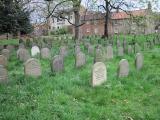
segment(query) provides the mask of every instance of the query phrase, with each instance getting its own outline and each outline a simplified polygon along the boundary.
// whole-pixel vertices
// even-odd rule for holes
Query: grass
[[[8,68],[9,72],[9,83],[6,85],[0,85],[0,119],[3,120],[132,120],[159,120],[160,118],[159,114],[160,110],[160,61],[160,46],[155,46],[153,49],[143,52],[144,56],[144,68],[140,71],[136,71],[134,65],[134,61],[135,55],[126,55],[123,57],[117,57],[115,56],[113,60],[107,61],[105,63],[107,67],[107,75],[108,79],[107,82],[100,86],[95,88],[91,87],[90,83],[91,81],[91,71],[93,64],[93,57],[89,56],[86,50],[82,49],[87,55],[87,64],[83,67],[77,70],[74,65],[75,61],[73,54],[73,49],[70,49],[69,56],[65,58],[65,71],[61,73],[55,75],[51,73],[50,60],[40,60],[42,68],[43,74],[42,76],[38,78],[24,77],[23,68],[23,63],[17,60],[16,56],[16,52],[13,52],[12,56],[9,62]],[[125,78],[117,78],[117,68],[119,61],[123,58],[128,59],[130,66],[130,75]],[[59,52],[57,48],[52,49],[52,56]]]
[[[0,45],[18,45],[19,44],[19,40],[17,39],[7,39],[9,40],[6,39],[4,40],[0,40]]]

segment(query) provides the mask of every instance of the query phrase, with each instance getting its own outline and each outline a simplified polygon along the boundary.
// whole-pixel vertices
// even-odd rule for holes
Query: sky
[[[153,11],[159,11],[160,13],[160,0],[124,0],[125,1],[128,3],[134,4],[136,4],[134,5],[138,7],[133,9],[132,7],[132,10],[137,9],[144,9],[148,7],[148,2],[150,1],[151,2]],[[89,1],[97,1],[97,4],[100,5],[104,5],[104,0],[82,0],[82,5],[86,6],[86,3]],[[141,2],[141,6],[140,3],[140,1],[141,1],[146,2],[144,3]],[[158,2],[153,2],[156,1]]]

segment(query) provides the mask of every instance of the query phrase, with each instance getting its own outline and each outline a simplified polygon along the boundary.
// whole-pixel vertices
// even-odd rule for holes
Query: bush
[[[51,35],[55,35],[66,34],[70,32],[68,31],[67,27],[62,27],[64,28],[59,28],[59,29],[52,31],[51,30]]]

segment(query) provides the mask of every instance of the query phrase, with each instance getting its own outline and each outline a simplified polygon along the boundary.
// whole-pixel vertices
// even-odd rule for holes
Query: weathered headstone
[[[133,49],[131,45],[128,45],[128,54],[132,54],[133,53]]]
[[[88,54],[93,55],[94,55],[94,47],[91,45],[89,45],[88,48]]]
[[[77,53],[81,52],[81,50],[80,46],[75,46],[75,54],[79,54]]]
[[[3,49],[1,53],[3,54],[1,55],[4,55],[8,60],[10,56],[10,51],[7,49]]]
[[[24,67],[24,72],[26,76],[30,76],[37,77],[41,76],[41,66],[38,60],[34,58],[30,58],[32,59],[29,59],[25,62]]]
[[[107,79],[107,72],[105,64],[101,62],[96,62],[93,67],[92,74],[92,86],[95,87],[93,86],[98,86],[104,83]]]
[[[136,56],[135,63],[137,71],[138,70],[140,70],[143,66],[143,55],[141,53],[137,53]]]
[[[43,59],[47,59],[51,57],[51,54],[49,48],[42,48],[41,51],[41,56]]]
[[[116,41],[117,48],[121,46],[121,43],[119,39]]]
[[[128,76],[129,72],[129,64],[127,60],[126,59],[122,59],[119,63],[118,70],[118,77],[124,77]]]
[[[19,46],[19,48],[25,48],[25,45],[22,43],[20,43]]]
[[[113,57],[113,49],[111,45],[109,46],[107,46],[106,57],[108,59],[112,59]]]
[[[26,61],[30,58],[30,54],[29,54],[28,50],[27,50],[23,48],[19,48],[17,51],[17,58],[21,61],[25,62]]]
[[[76,66],[77,68],[83,66],[86,62],[86,58],[84,53],[80,52],[79,51],[76,55]]]
[[[67,56],[68,55],[68,51],[66,46],[61,46],[60,49],[60,53],[59,54],[63,57]]]
[[[7,83],[8,81],[8,73],[6,69],[3,65],[0,65],[0,83]]]
[[[124,54],[124,52],[123,47],[118,47],[118,56],[123,56]]]
[[[103,62],[104,60],[104,55],[102,50],[98,48],[96,50],[94,61],[94,63],[99,62]]]
[[[63,57],[60,55],[56,55],[53,59],[51,65],[52,72],[60,72],[64,70],[64,68]]]
[[[40,54],[40,50],[38,46],[33,46],[31,49],[31,54],[33,57],[39,55]]]
[[[0,65],[7,66],[7,59],[4,55],[0,55]]]

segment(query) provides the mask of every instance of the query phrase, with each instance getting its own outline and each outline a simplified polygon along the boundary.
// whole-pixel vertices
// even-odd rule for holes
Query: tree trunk
[[[104,34],[105,35],[103,36],[108,38],[109,36],[109,32],[108,34],[109,31],[108,30],[109,24],[108,26],[109,20],[109,4],[108,0],[104,1],[106,2],[106,9],[105,22]]]
[[[78,27],[80,19],[79,10],[75,10],[74,12],[75,20],[75,25],[74,30],[75,36],[75,40],[79,40],[79,25]]]

